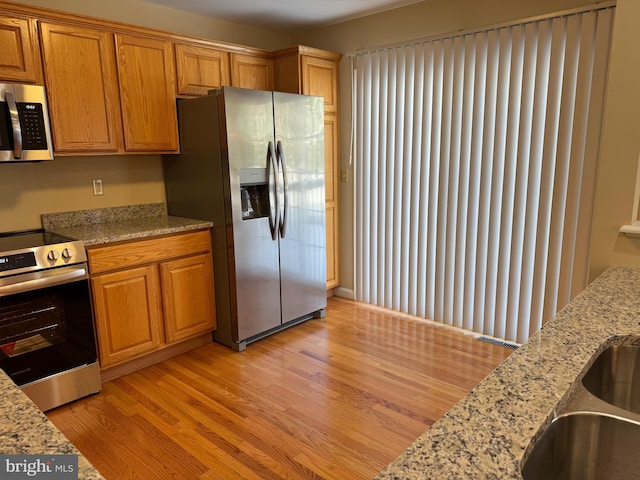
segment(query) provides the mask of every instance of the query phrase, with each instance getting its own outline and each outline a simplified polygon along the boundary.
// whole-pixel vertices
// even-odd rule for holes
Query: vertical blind
[[[586,285],[591,224],[599,144],[614,6],[355,54],[354,63],[355,299],[517,343],[525,341]]]

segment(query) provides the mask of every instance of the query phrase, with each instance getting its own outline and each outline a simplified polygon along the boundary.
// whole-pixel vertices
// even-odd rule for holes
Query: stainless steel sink
[[[541,479],[547,480],[556,479],[604,479],[611,480],[640,478],[640,456],[637,451],[640,434],[640,424],[617,417],[594,413],[568,413],[555,419],[545,431],[532,450],[522,469],[524,480]]]
[[[524,480],[575,479],[604,479],[608,480],[627,479],[640,479],[640,457],[637,453],[637,447],[640,443],[640,337],[622,338],[618,343],[608,347],[600,353],[581,380],[575,383],[571,391],[555,413],[555,419],[544,429],[520,467]]]
[[[613,345],[602,352],[587,372],[582,381],[583,386],[591,393],[597,397],[617,407],[640,414],[640,345]]]

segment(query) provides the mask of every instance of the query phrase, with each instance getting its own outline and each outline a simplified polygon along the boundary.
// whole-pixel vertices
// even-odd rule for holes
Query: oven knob
[[[72,250],[68,248],[64,248],[62,251],[62,257],[67,260],[71,258],[73,255],[73,254]]]
[[[50,250],[47,256],[48,260],[53,261],[51,262],[58,260],[59,256],[58,252],[55,250]]]

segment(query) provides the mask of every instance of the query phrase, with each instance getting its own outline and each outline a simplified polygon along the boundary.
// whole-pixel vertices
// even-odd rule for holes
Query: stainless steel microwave
[[[45,90],[42,86],[16,84],[0,84],[0,162],[16,162],[53,160],[53,148]]]

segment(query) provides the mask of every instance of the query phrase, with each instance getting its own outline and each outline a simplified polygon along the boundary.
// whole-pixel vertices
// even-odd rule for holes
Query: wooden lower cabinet
[[[100,364],[103,371],[119,367],[121,374],[138,369],[196,346],[212,341],[211,332],[216,328],[213,277],[213,264],[209,231],[198,231],[87,249]]]
[[[162,315],[160,298],[159,279],[156,266],[152,265],[96,276],[91,280],[94,303],[94,308],[101,366],[107,367],[159,349],[162,343],[161,329]]]
[[[162,291],[164,302],[165,335],[167,343],[172,343],[205,331],[211,331],[215,325],[215,316],[212,255],[210,253],[205,255],[199,255],[162,263],[160,266]]]

